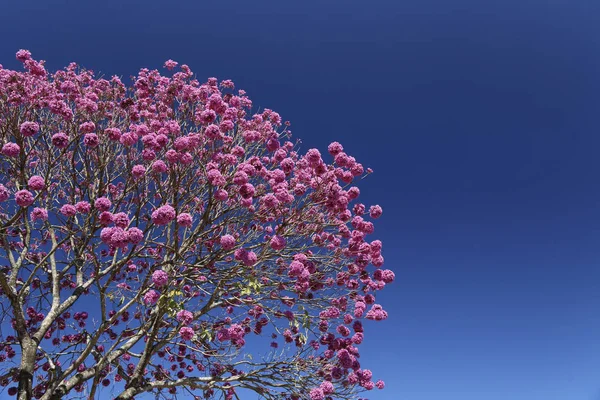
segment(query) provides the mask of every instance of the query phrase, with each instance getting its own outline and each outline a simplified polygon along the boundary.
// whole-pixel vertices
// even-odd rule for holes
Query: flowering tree
[[[302,155],[290,138],[289,124],[270,109],[250,116],[251,101],[228,80],[199,83],[185,64],[167,78],[155,70],[142,69],[129,89],[118,78],[100,79],[73,63],[52,75],[28,51],[20,50],[16,58],[25,65],[22,72],[0,68],[0,300],[2,324],[0,335],[0,384],[8,393],[21,399],[98,398],[131,399],[145,391],[166,397],[235,399],[245,389],[267,399],[354,399],[360,391],[385,385],[359,364],[359,347],[364,337],[362,319],[383,320],[388,315],[375,301],[375,292],[394,280],[393,272],[382,269],[381,241],[366,239],[374,230],[372,220],[383,213],[378,205],[368,208],[357,201],[360,191],[351,183],[369,173],[335,141],[328,147],[329,157],[312,148]],[[168,60],[164,66],[172,71],[178,63]]]

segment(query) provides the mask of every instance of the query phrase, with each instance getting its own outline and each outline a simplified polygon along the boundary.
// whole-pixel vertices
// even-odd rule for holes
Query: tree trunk
[[[31,400],[33,392],[32,384],[33,382],[33,374],[35,362],[36,350],[37,346],[33,340],[29,338],[23,338],[21,342],[21,347],[22,355],[19,373],[18,396],[18,400]]]

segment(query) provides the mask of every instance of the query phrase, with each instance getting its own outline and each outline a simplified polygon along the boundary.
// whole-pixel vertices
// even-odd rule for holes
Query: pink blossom
[[[138,138],[137,134],[136,134],[132,132],[124,132],[119,139],[120,143],[127,147],[132,146],[137,142]]]
[[[112,223],[114,219],[113,214],[107,211],[103,211],[99,216],[99,221],[101,225],[106,226]]]
[[[21,124],[19,130],[22,135],[26,137],[34,136],[39,130],[39,126],[36,122],[28,121]]]
[[[101,240],[106,244],[110,244],[112,235],[115,228],[111,227],[106,227],[101,230],[100,235]]]
[[[99,142],[98,136],[94,133],[89,133],[84,135],[84,143],[87,147],[91,147],[92,148],[98,146]]]
[[[250,251],[246,252],[244,257],[242,261],[243,261],[244,265],[248,266],[252,266],[256,264],[257,260],[257,256],[253,251]]]
[[[320,152],[316,149],[309,149],[306,155],[306,158],[312,167],[315,167],[321,163],[322,161]]]
[[[232,235],[226,234],[227,235],[223,235],[220,239],[220,243],[223,249],[225,250],[229,250],[235,247],[235,239]]]
[[[214,186],[223,186],[227,183],[225,179],[220,172],[216,169],[211,169],[211,170],[207,172],[207,178],[210,184]]]
[[[156,304],[160,296],[159,293],[153,290],[149,290],[144,296],[144,303],[148,305],[151,305]]]
[[[19,206],[23,207],[27,207],[34,203],[34,198],[32,194],[32,193],[27,190],[20,190],[15,193],[15,196],[16,202]]]
[[[176,215],[175,211],[173,207],[169,205],[164,205],[154,210],[151,216],[152,218],[152,222],[158,225],[166,225],[174,219]]]
[[[177,216],[177,220],[178,224],[184,227],[188,227],[192,226],[192,216],[188,213],[181,213]]]
[[[143,231],[140,229],[136,227],[132,227],[127,230],[128,239],[133,245],[138,244],[142,242],[143,238]]]
[[[180,336],[185,340],[191,340],[194,336],[194,331],[192,328],[188,327],[181,327],[179,331]]]
[[[165,271],[161,270],[157,270],[153,272],[152,276],[152,280],[154,284],[158,287],[161,287],[167,284],[169,279],[168,275]]]
[[[10,192],[9,191],[4,185],[0,184],[0,202],[6,201],[10,196]]]
[[[89,213],[91,209],[91,205],[86,201],[80,201],[75,204],[75,207],[78,212],[85,214]]]
[[[20,153],[20,146],[15,143],[10,142],[5,144],[4,144],[1,151],[2,153],[3,154],[9,157],[17,157]]]
[[[72,217],[76,215],[77,211],[74,205],[66,204],[60,208],[60,213],[68,217]]]
[[[248,175],[243,171],[237,171],[234,176],[233,178],[233,182],[238,185],[241,185],[247,183],[249,179]]]
[[[185,137],[180,137],[175,140],[175,141],[173,145],[176,151],[183,151],[187,150],[190,146],[190,142],[189,138]]]
[[[193,318],[193,314],[189,311],[185,310],[180,310],[176,315],[177,320],[182,323],[182,324],[187,325],[192,322]]]
[[[104,197],[99,197],[101,198],[96,199],[94,203],[95,208],[99,210],[100,211],[108,211],[110,208],[112,204],[110,200],[108,198]]]
[[[85,122],[79,125],[79,130],[83,133],[91,133],[95,131],[95,124],[92,122]]]
[[[374,304],[371,309],[367,313],[366,317],[367,319],[379,321],[387,319],[388,314],[387,313],[387,312],[383,310],[382,306],[377,304]]]
[[[44,178],[40,176],[36,175],[29,177],[28,184],[29,188],[33,190],[41,190],[45,189],[46,186]]]
[[[31,53],[30,51],[21,49],[16,53],[16,57],[18,61],[24,62],[31,59]]]
[[[362,332],[356,332],[351,338],[352,343],[357,344],[361,344],[364,338],[364,336]]]
[[[251,198],[255,193],[255,189],[253,185],[249,183],[246,183],[240,187],[239,191],[242,198],[247,199]]]
[[[174,69],[178,64],[178,63],[170,59],[164,63],[164,67],[170,70]]]
[[[48,219],[48,212],[47,210],[43,208],[35,207],[31,213],[30,212],[30,217],[32,221],[40,220],[44,221]]]
[[[215,199],[219,200],[220,201],[224,201],[228,199],[228,193],[226,190],[222,189],[218,189],[215,193],[214,195]]]
[[[371,206],[369,212],[371,217],[374,218],[379,218],[382,214],[382,208],[378,205],[373,205],[375,206]]]
[[[321,383],[320,387],[321,389],[325,395],[332,394],[334,391],[334,387],[332,383],[328,381],[325,381]]]
[[[121,131],[117,128],[107,128],[103,131],[108,135],[109,139],[110,139],[114,141],[119,141],[121,136]]]
[[[322,389],[320,388],[312,388],[314,389],[310,390],[309,397],[310,395],[310,400],[324,400],[325,398],[325,396]]]
[[[156,173],[163,173],[167,171],[168,169],[167,165],[162,161],[160,160],[156,160],[152,165],[152,171]]]
[[[343,147],[340,143],[336,142],[332,142],[328,147],[328,149],[329,153],[333,156],[335,156],[343,151]]]
[[[54,134],[51,139],[53,145],[58,148],[62,149],[67,147],[69,143],[69,138],[67,134],[63,132],[59,132],[55,134]]]
[[[178,162],[180,158],[180,154],[176,151],[172,149],[170,149],[165,153],[165,157],[169,163],[170,163],[174,164]]]
[[[119,227],[115,227],[114,229],[113,227],[112,233],[110,239],[110,245],[111,245],[117,248],[126,248],[129,242],[129,237],[127,233],[124,229]]]
[[[377,380],[379,381],[375,382],[375,386],[379,389],[384,389],[385,385],[384,381],[382,380]]]
[[[286,241],[284,237],[277,235],[276,235],[272,237],[270,241],[270,245],[273,250],[280,250],[284,249],[286,245]]]

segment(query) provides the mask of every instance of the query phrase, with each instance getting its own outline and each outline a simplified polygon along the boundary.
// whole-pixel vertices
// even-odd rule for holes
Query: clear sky
[[[376,225],[376,233],[383,241],[387,268],[395,270],[397,280],[377,298],[390,312],[387,322],[367,324],[361,362],[387,383],[387,390],[368,393],[370,400],[600,400],[600,187],[599,170],[600,50],[600,2],[596,0],[447,0],[159,1],[155,0],[47,1],[3,1],[0,28],[0,61],[6,68],[20,68],[13,55],[20,48],[28,49],[52,71],[72,61],[106,75],[135,75],[140,67],[159,68],[169,58],[189,65],[202,81],[210,76],[233,79],[237,87],[246,90],[256,106],[272,108],[292,123],[293,136],[303,139],[305,149],[316,147],[324,151],[330,142],[338,139],[357,160],[376,171],[361,185],[364,202],[382,204],[385,213]]]

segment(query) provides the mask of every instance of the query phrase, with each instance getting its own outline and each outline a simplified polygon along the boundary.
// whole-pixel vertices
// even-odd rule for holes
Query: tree
[[[155,70],[142,69],[129,88],[117,77],[102,79],[73,63],[52,75],[24,49],[16,53],[25,69],[21,72],[0,68],[0,301],[2,309],[0,384],[19,399],[97,398],[101,390],[118,399],[131,399],[144,391],[167,397],[178,393],[187,398],[237,398],[240,390],[250,390],[267,399],[294,399],[355,398],[360,391],[384,385],[357,361],[364,331],[361,319],[384,320],[388,315],[375,301],[375,292],[394,280],[394,272],[382,269],[381,242],[365,240],[374,230],[371,219],[381,216],[381,207],[358,204],[359,189],[350,183],[369,173],[335,141],[329,147],[329,164],[315,148],[301,155],[297,144],[290,141],[289,125],[270,109],[249,116],[252,103],[242,89],[235,94],[232,81],[212,78],[202,85],[185,64],[167,78]],[[179,65],[170,59],[164,66],[170,71]]]

